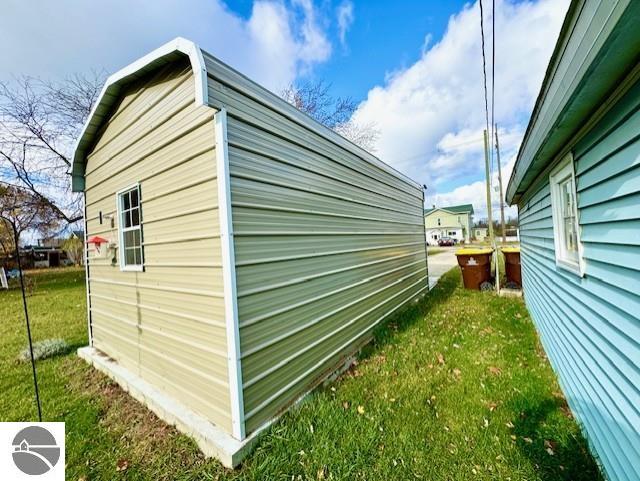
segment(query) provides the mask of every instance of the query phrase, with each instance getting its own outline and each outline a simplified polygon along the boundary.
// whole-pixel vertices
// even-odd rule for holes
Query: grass
[[[430,246],[426,249],[428,249],[428,256],[431,256],[439,254],[446,251],[446,249],[439,248],[435,247],[430,247]]]
[[[431,293],[375,333],[375,342],[366,348],[355,367],[327,388],[321,389],[284,416],[264,435],[256,449],[240,470],[230,471],[201,455],[192,441],[163,423],[108,380],[71,353],[38,362],[44,418],[51,421],[66,421],[67,479],[79,480],[134,480],[321,479],[530,480],[593,480],[602,479],[563,397],[521,300],[462,290],[457,268],[445,275]],[[36,276],[34,293],[29,300],[35,340],[62,338],[75,347],[86,343],[84,278],[81,271],[69,270]],[[26,339],[18,290],[0,293],[2,394],[0,398],[0,421],[30,420],[35,416],[29,365],[15,360]]]

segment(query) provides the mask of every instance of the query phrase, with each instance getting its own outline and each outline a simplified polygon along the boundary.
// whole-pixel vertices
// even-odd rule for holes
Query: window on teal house
[[[553,217],[554,237],[556,264],[560,267],[570,270],[579,275],[583,275],[584,271],[582,256],[582,246],[580,240],[575,175],[572,156],[570,153],[561,163],[552,170],[549,178],[550,182],[552,213]]]

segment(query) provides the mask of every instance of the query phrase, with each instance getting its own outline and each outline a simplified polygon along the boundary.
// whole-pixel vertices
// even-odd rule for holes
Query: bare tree
[[[358,105],[351,97],[343,98],[339,97],[335,98],[330,93],[330,85],[321,80],[316,82],[306,82],[299,84],[292,84],[282,91],[281,95],[283,99],[321,123],[330,128],[357,145],[370,152],[375,152],[375,144],[380,134],[374,123],[362,124],[355,121],[353,117]]]
[[[33,194],[28,190],[7,184],[0,183],[0,216],[10,219],[15,225],[19,239],[26,230],[36,230],[44,236],[49,236],[60,229],[61,222],[56,211],[51,208],[50,204],[40,197]],[[11,226],[4,221],[0,220],[0,248],[5,253],[13,252],[15,248],[14,238]]]
[[[11,83],[0,83],[0,179],[4,184],[30,194],[16,196],[13,202],[21,200],[28,201],[25,210],[36,203],[47,211],[58,222],[66,226],[82,219],[80,196],[71,194],[69,178],[73,145],[99,94],[104,75],[100,73],[94,73],[90,76],[76,75],[58,83],[47,82],[31,77],[19,77]],[[30,228],[39,228],[35,225]]]

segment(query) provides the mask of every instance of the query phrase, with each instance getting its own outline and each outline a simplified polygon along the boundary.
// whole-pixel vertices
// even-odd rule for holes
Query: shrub
[[[37,360],[44,359],[67,353],[69,351],[70,347],[64,339],[48,339],[46,340],[40,341],[33,344],[33,349],[34,359]],[[25,362],[30,361],[30,354],[28,346],[21,351],[18,357],[18,361]]]

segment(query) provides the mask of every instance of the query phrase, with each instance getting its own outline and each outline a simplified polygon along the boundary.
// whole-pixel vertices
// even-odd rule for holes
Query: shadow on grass
[[[417,303],[413,303],[402,310],[384,322],[373,331],[373,342],[369,343],[363,347],[359,356],[360,359],[367,359],[387,343],[399,332],[403,332],[420,320],[423,319],[428,312],[435,307],[446,302],[456,290],[460,283],[460,277],[458,269],[453,269],[441,277],[437,285],[430,290]]]
[[[556,480],[588,481],[603,480],[596,462],[590,453],[587,442],[580,433],[574,434],[568,431],[553,430],[548,426],[558,426],[558,421],[551,419],[560,416],[571,417],[569,409],[564,398],[556,397],[539,400],[521,397],[513,400],[513,405],[520,414],[514,422],[514,428],[513,432],[517,437],[516,445],[519,449],[536,467],[541,474],[543,479]]]

